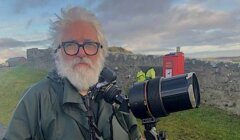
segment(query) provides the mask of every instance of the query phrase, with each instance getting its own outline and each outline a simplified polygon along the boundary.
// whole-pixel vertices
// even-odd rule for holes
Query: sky
[[[93,12],[97,17],[101,23],[106,37],[108,41],[109,46],[120,46],[129,50],[137,54],[142,54],[163,55],[175,51],[176,46],[180,46],[186,57],[202,58],[207,57],[236,56],[240,56],[240,0],[0,0],[0,63],[11,57],[26,56],[26,49],[31,48],[47,48],[51,47],[51,42],[49,32],[49,24],[57,19],[56,15],[60,15],[61,8],[65,8],[73,6],[81,6]]]

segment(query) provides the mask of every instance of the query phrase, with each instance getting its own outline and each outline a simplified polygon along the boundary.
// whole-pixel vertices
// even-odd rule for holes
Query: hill
[[[197,109],[184,111],[171,114],[167,117],[160,118],[160,120],[157,125],[157,130],[166,130],[169,137],[167,138],[170,140],[180,139],[189,140],[193,139],[202,140],[224,139],[228,140],[233,140],[240,139],[240,117],[229,114],[227,112],[214,108],[214,107],[202,105],[201,107]],[[11,117],[11,115],[18,102],[21,97],[23,92],[30,86],[45,76],[47,72],[34,70],[30,67],[25,65],[17,67],[8,69],[0,69],[0,122],[6,127]],[[143,128],[139,119],[138,124],[143,134]]]
[[[120,47],[112,46],[113,47],[108,47],[108,51],[111,52],[125,53],[128,54],[134,54],[132,52],[124,48]]]
[[[227,62],[240,63],[240,56],[235,56],[237,57],[219,57],[207,58],[203,58],[203,60],[208,60],[222,62]]]

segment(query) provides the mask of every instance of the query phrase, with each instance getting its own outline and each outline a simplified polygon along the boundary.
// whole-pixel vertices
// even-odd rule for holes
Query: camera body
[[[119,111],[128,112],[130,109],[135,117],[141,119],[145,128],[144,134],[148,140],[154,140],[159,139],[163,140],[167,138],[165,132],[158,134],[157,135],[155,127],[158,118],[166,116],[171,113],[184,110],[196,108],[200,106],[200,90],[198,80],[196,74],[192,72],[168,78],[159,77],[157,78],[144,81],[145,82],[136,83],[130,88],[128,96],[121,94],[122,93],[116,84],[116,80],[117,76],[110,68],[105,67],[101,73],[99,83],[95,85],[97,89],[100,90],[105,101],[111,104],[115,103],[120,104]]]

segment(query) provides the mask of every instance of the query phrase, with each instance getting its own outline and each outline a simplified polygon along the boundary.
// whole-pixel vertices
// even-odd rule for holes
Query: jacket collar
[[[57,84],[56,88],[60,89],[61,87],[61,93],[58,93],[61,98],[61,103],[63,107],[63,111],[72,118],[76,121],[79,126],[83,127],[87,130],[89,130],[88,120],[86,116],[86,112],[87,110],[85,106],[82,98],[78,91],[70,82],[67,78],[62,78],[58,75],[56,71],[53,71],[48,74],[48,78],[59,84]],[[104,100],[101,96],[97,96],[96,99],[98,103],[99,101],[98,120],[97,126],[102,135],[104,139],[106,139],[111,137],[110,126],[109,120],[112,116],[113,114],[113,110],[112,105],[108,104]],[[70,105],[74,103],[74,106]],[[75,109],[78,108],[80,109]]]
[[[62,85],[64,85],[63,94],[63,101],[62,103],[63,105],[69,103],[75,103],[81,105],[79,106],[83,111],[87,111],[87,110],[84,104],[83,100],[81,96],[75,87],[70,83],[68,79],[64,78],[63,80],[64,84]]]

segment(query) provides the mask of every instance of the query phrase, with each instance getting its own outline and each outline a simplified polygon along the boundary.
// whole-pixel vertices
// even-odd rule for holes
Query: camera
[[[157,118],[166,116],[170,113],[193,108],[199,107],[200,103],[200,92],[197,77],[195,73],[191,72],[191,73],[184,74],[169,78],[164,78],[162,77],[149,80],[141,83],[137,83],[132,86],[129,91],[129,101],[131,110],[135,117],[142,119],[154,117]]]
[[[164,139],[165,135],[161,138],[153,132],[158,118],[166,116],[171,113],[180,111],[190,109],[196,108],[200,106],[200,92],[198,80],[196,74],[192,72],[176,76],[170,78],[166,78],[160,77],[142,82],[133,84],[133,86],[129,88],[128,98],[125,94],[124,96],[121,91],[116,84],[116,80],[117,76],[110,68],[105,67],[100,75],[99,83],[95,86],[102,91],[104,100],[111,104],[116,103],[120,105],[119,110],[125,112],[129,112],[130,109],[135,117],[141,119],[146,130],[144,132],[147,139]]]
[[[153,117],[157,118],[166,116],[170,113],[199,107],[200,103],[200,92],[198,80],[196,74],[193,72],[176,76],[169,78],[157,77],[159,78],[152,79],[139,83],[135,83],[129,90],[128,99],[126,95],[120,94],[122,93],[116,84],[116,80],[117,76],[110,68],[105,67],[101,73],[99,81],[96,87],[102,90],[105,101],[112,104],[113,102],[120,104],[120,106],[127,106],[133,113],[136,118],[144,119]],[[126,112],[129,110],[121,110]]]

